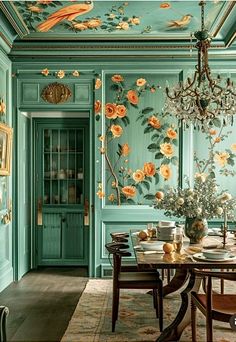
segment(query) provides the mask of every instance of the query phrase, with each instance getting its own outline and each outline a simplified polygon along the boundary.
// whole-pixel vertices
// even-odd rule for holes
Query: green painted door
[[[79,265],[88,266],[89,244],[89,226],[85,224],[84,215],[85,215],[84,204],[89,202],[89,180],[87,179],[89,162],[89,123],[87,119],[35,119],[35,203],[36,243],[37,265]]]

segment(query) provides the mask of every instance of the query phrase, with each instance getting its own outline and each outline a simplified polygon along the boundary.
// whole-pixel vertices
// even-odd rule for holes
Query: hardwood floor
[[[37,341],[52,342],[59,342],[63,335],[67,327],[69,321],[71,317],[88,280],[86,268],[70,267],[47,267],[35,270],[28,273],[18,282],[13,283],[0,294],[0,305],[6,305],[9,309],[10,313],[7,319],[7,341],[35,342]]]

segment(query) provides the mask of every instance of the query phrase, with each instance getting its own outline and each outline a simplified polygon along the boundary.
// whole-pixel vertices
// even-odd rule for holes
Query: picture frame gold
[[[12,149],[12,147],[13,129],[7,125],[3,123],[0,123],[0,176],[6,176],[10,175],[11,169]]]

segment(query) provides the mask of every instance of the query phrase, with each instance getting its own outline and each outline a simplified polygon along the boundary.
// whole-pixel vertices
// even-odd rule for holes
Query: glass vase
[[[185,234],[190,240],[190,244],[197,244],[201,243],[202,239],[206,236],[207,236],[208,231],[208,227],[207,220],[203,218],[199,218],[195,217],[191,218],[190,217],[186,217],[185,224]]]

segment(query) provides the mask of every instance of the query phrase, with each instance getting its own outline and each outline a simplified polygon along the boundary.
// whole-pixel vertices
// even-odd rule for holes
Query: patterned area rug
[[[111,329],[112,280],[96,279],[91,279],[87,284],[73,315],[68,327],[62,339],[62,342],[120,342],[133,341],[137,342],[142,341],[155,341],[160,334],[158,328],[158,324],[152,304],[152,297],[142,290],[121,290],[119,313],[119,318],[116,324],[116,331],[112,334]],[[164,327],[168,326],[173,320],[179,308],[180,303],[178,293],[174,293],[164,298]],[[229,342],[236,341],[236,332],[233,332],[228,324],[214,321],[214,341],[219,342]],[[197,332],[198,338],[198,342],[202,342],[206,341],[205,332],[205,317],[198,311],[197,319],[198,321],[198,328]],[[191,329],[189,325],[185,330],[181,337],[180,341],[191,342]],[[233,291],[232,284],[228,284],[228,288]]]

